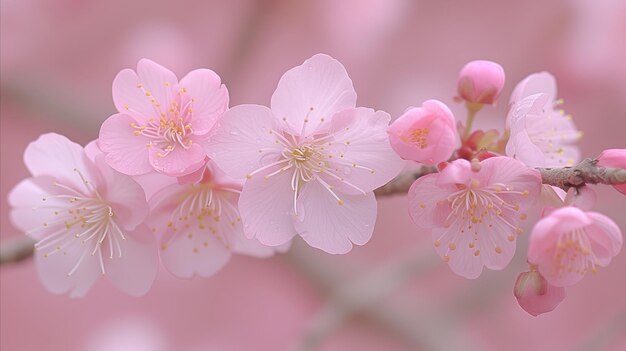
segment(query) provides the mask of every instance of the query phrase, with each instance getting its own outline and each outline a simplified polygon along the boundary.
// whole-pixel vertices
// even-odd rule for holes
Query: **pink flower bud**
[[[626,149],[607,149],[600,154],[598,158],[598,165],[605,167],[626,169]],[[614,186],[616,190],[626,195],[626,183]]]
[[[547,281],[537,270],[530,270],[532,271],[520,273],[516,281],[514,289],[514,294],[520,306],[531,315],[536,316],[553,310],[563,301],[566,296],[565,288],[552,286]]]
[[[495,62],[482,60],[478,60],[467,63],[462,69],[458,78],[458,97],[466,102],[480,104],[494,104],[496,101],[505,83],[505,74],[503,68]]]
[[[433,165],[447,160],[453,152],[456,145],[456,133],[454,116],[446,105],[436,100],[428,100],[423,103],[421,108],[414,107],[410,108],[391,125],[388,131],[392,148],[403,159],[415,161],[429,165]]]

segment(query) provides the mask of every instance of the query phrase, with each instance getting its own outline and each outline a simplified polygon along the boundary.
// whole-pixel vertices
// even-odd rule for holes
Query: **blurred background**
[[[285,1],[158,1],[0,0],[1,172],[1,240],[21,236],[9,223],[6,193],[28,173],[21,160],[24,147],[41,133],[55,131],[83,144],[97,137],[100,123],[115,112],[111,96],[111,83],[117,72],[146,56],[170,68],[180,77],[194,68],[207,67],[217,71],[230,91],[231,106],[243,103],[267,104],[282,73],[318,52],[330,54],[345,64],[358,94],[358,105],[384,110],[396,118],[408,107],[434,97],[449,104],[459,119],[465,119],[463,107],[453,103],[458,71],[469,60],[486,59],[501,63],[507,74],[507,83],[498,107],[482,110],[476,126],[503,128],[508,97],[516,83],[530,73],[549,69],[557,78],[565,109],[585,133],[580,145],[585,156],[595,156],[605,148],[626,148],[626,0],[512,1],[490,0],[470,1],[351,0]],[[143,298],[129,298],[101,278],[85,299],[73,300],[44,291],[31,260],[0,267],[0,350],[151,351],[252,350],[626,350],[626,253],[622,252],[610,266],[568,290],[568,298],[552,313],[535,318],[520,309],[512,293],[515,278],[525,267],[526,238],[521,239],[515,261],[502,272],[485,271],[477,281],[457,277],[437,258],[429,238],[414,228],[407,214],[405,196],[379,199],[379,216],[372,241],[344,256],[330,256],[296,241],[291,251],[266,260],[235,257],[227,267],[210,279],[177,280],[162,269],[152,290]],[[626,199],[609,187],[601,187],[596,210],[610,216],[626,231]]]

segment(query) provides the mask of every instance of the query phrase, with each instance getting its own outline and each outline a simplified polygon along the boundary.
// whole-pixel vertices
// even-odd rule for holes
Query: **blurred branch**
[[[9,240],[5,240],[1,243],[0,248],[0,264],[13,263],[21,261],[30,257],[34,250],[34,241],[27,237],[17,237]]]

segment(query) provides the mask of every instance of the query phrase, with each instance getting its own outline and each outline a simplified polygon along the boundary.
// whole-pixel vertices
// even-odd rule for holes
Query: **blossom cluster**
[[[139,296],[150,290],[160,263],[177,278],[207,277],[222,269],[233,253],[265,258],[287,250],[296,235],[309,245],[331,254],[346,254],[356,245],[365,245],[372,236],[378,210],[374,190],[390,182],[405,168],[417,163],[438,168],[438,172],[417,178],[408,191],[409,213],[421,233],[430,234],[436,252],[455,274],[476,279],[486,267],[500,271],[510,263],[530,217],[541,214],[530,235],[528,255],[529,271],[519,276],[514,292],[522,307],[534,315],[552,310],[565,296],[564,288],[573,285],[588,273],[607,265],[622,247],[622,232],[609,217],[590,211],[596,197],[589,187],[572,188],[568,192],[543,184],[538,167],[569,167],[580,161],[580,152],[575,143],[581,135],[568,115],[561,111],[554,78],[547,72],[532,74],[517,85],[511,97],[504,131],[471,129],[475,116],[486,105],[495,105],[505,82],[504,69],[491,61],[472,61],[460,71],[456,101],[465,104],[469,115],[465,123],[457,122],[450,108],[438,100],[427,100],[419,107],[410,107],[390,125],[391,117],[387,112],[357,106],[355,89],[344,67],[337,60],[319,53],[285,73],[280,80],[268,106],[247,104],[229,107],[229,92],[216,73],[208,69],[196,69],[179,80],[171,71],[147,59],[140,60],[136,70],[124,69],[113,80],[113,101],[117,111],[102,124],[98,138],[83,147],[56,133],[42,135],[25,149],[24,161],[32,176],[18,184],[9,195],[12,223],[36,241],[35,259],[42,282],[50,292],[82,297],[102,274],[122,291]],[[595,162],[602,167],[626,168],[626,149],[606,150]],[[624,193],[624,184],[615,187]]]

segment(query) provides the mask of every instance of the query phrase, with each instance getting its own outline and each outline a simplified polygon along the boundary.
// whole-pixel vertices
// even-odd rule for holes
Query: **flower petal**
[[[113,284],[121,290],[133,296],[142,296],[146,294],[155,280],[158,268],[158,252],[154,236],[147,226],[141,224],[132,232],[126,233],[126,239],[121,242],[122,253],[121,257],[114,256],[114,258],[104,257],[105,272]]]
[[[271,168],[253,176],[244,185],[239,201],[239,208],[244,226],[244,232],[248,238],[257,238],[263,245],[276,246],[284,244],[291,240],[296,233],[294,226],[294,195],[290,186],[292,173],[287,171],[279,173],[266,179],[264,177],[276,169]]]
[[[311,135],[337,112],[356,106],[356,95],[351,80],[342,64],[328,55],[318,54],[305,61],[302,65],[290,69],[282,76],[271,99],[271,109],[278,118],[285,118],[289,126],[296,132],[303,131],[302,136]]]
[[[47,235],[53,228],[46,229],[42,227],[44,223],[52,223],[57,215],[56,211],[60,207],[67,206],[67,200],[51,197],[49,196],[59,194],[62,189],[54,186],[55,179],[48,176],[39,176],[26,179],[17,184],[10,192],[8,196],[8,202],[12,209],[10,213],[11,222],[15,227],[24,232],[34,239],[39,240]]]
[[[150,163],[148,158],[149,150],[148,144],[150,139],[142,135],[136,135],[132,133],[136,130],[130,126],[136,122],[134,118],[126,114],[117,114],[108,118],[101,126],[98,142],[99,147],[106,155],[106,162],[114,169],[124,174],[131,175],[139,175],[148,173],[154,170]]]
[[[328,149],[333,158],[328,160],[331,169],[327,172],[334,172],[337,176],[342,178],[346,181],[338,181],[336,185],[341,187],[343,192],[355,193],[354,188],[345,184],[349,183],[359,188],[364,192],[369,192],[385,184],[395,177],[403,168],[405,163],[391,148],[387,132],[390,116],[386,112],[365,108],[352,108],[339,113],[333,117],[330,128],[330,134],[335,137]]]
[[[280,131],[271,112],[267,107],[258,105],[240,105],[228,110],[220,120],[218,129],[206,149],[209,156],[223,171],[235,178],[244,178],[248,173],[274,161],[278,160],[283,149],[274,133]]]
[[[83,147],[71,141],[64,136],[54,133],[42,134],[36,141],[30,143],[27,147],[24,153],[24,161],[27,168],[34,177],[42,175],[50,176],[66,185],[71,185],[77,190],[83,191],[87,190],[79,175],[75,170],[80,170],[87,179],[92,180],[93,176],[92,172],[92,168],[87,159]]]
[[[43,251],[35,251],[35,261],[40,279],[48,291],[57,294],[64,294],[69,292],[70,297],[76,298],[85,296],[88,291],[91,287],[101,275],[101,271],[98,257],[90,255],[88,249],[77,240],[73,240],[65,249],[65,254],[59,252],[49,255]]]
[[[309,245],[332,254],[343,254],[349,252],[352,248],[352,244],[363,245],[369,241],[372,235],[376,219],[377,207],[376,201],[372,191],[366,194],[350,195],[341,194],[341,204],[330,193],[319,181],[310,181],[303,187],[298,199],[298,210],[302,212],[296,225],[298,232]]]
[[[602,266],[608,265],[613,257],[619,253],[623,244],[623,236],[620,229],[613,220],[597,212],[585,212],[593,220],[593,225],[586,228],[588,236],[592,243],[592,249],[594,254]]]
[[[106,185],[99,190],[100,194],[113,209],[117,223],[127,230],[132,230],[144,221],[148,215],[149,211],[145,193],[142,187],[134,180],[129,176],[124,175],[114,170],[105,163],[104,155],[98,155],[95,160],[96,166],[100,172]]]
[[[164,156],[158,156],[164,154],[163,150],[152,147],[149,150],[149,161],[153,168],[166,175],[174,177],[182,177],[195,172],[206,164],[206,155],[204,149],[196,143],[193,143],[188,149],[184,149],[179,145]]]
[[[124,69],[117,74],[113,82],[112,93],[114,103],[117,110],[121,113],[130,115],[142,124],[147,123],[150,117],[159,116],[161,111],[151,100],[151,96],[146,96],[144,87],[138,75],[132,69]]]
[[[179,86],[185,97],[192,100],[192,106],[193,112],[191,121],[194,133],[200,135],[206,134],[213,126],[219,117],[225,112],[228,107],[229,98],[228,91],[225,85],[221,84],[221,79],[216,73],[208,69],[197,69],[189,73],[181,79]]]
[[[535,73],[528,76],[517,85],[511,95],[510,102],[515,103],[528,96],[539,93],[542,93],[546,95],[547,101],[554,101],[556,98],[557,90],[556,79],[549,72],[543,71],[544,72]]]
[[[144,95],[155,105],[159,112],[164,111],[174,102],[176,98],[174,88],[179,83],[176,75],[166,68],[148,59],[141,59],[137,65],[137,73],[143,85],[143,88],[139,89],[145,91]],[[154,98],[153,102],[150,98]]]
[[[163,238],[167,242],[167,246],[162,246],[161,256],[164,266],[174,275],[180,278],[192,278],[195,276],[208,277],[214,274],[224,267],[231,257],[231,251],[214,235],[207,231],[194,231],[194,234],[190,236],[186,232],[174,233],[175,237],[170,240],[169,235]]]
[[[408,192],[409,208],[409,213],[414,223],[421,228],[425,228],[442,227],[451,210],[446,198],[455,191],[454,185],[438,186],[437,181],[439,175],[435,174],[430,174],[419,178],[413,183]]]

